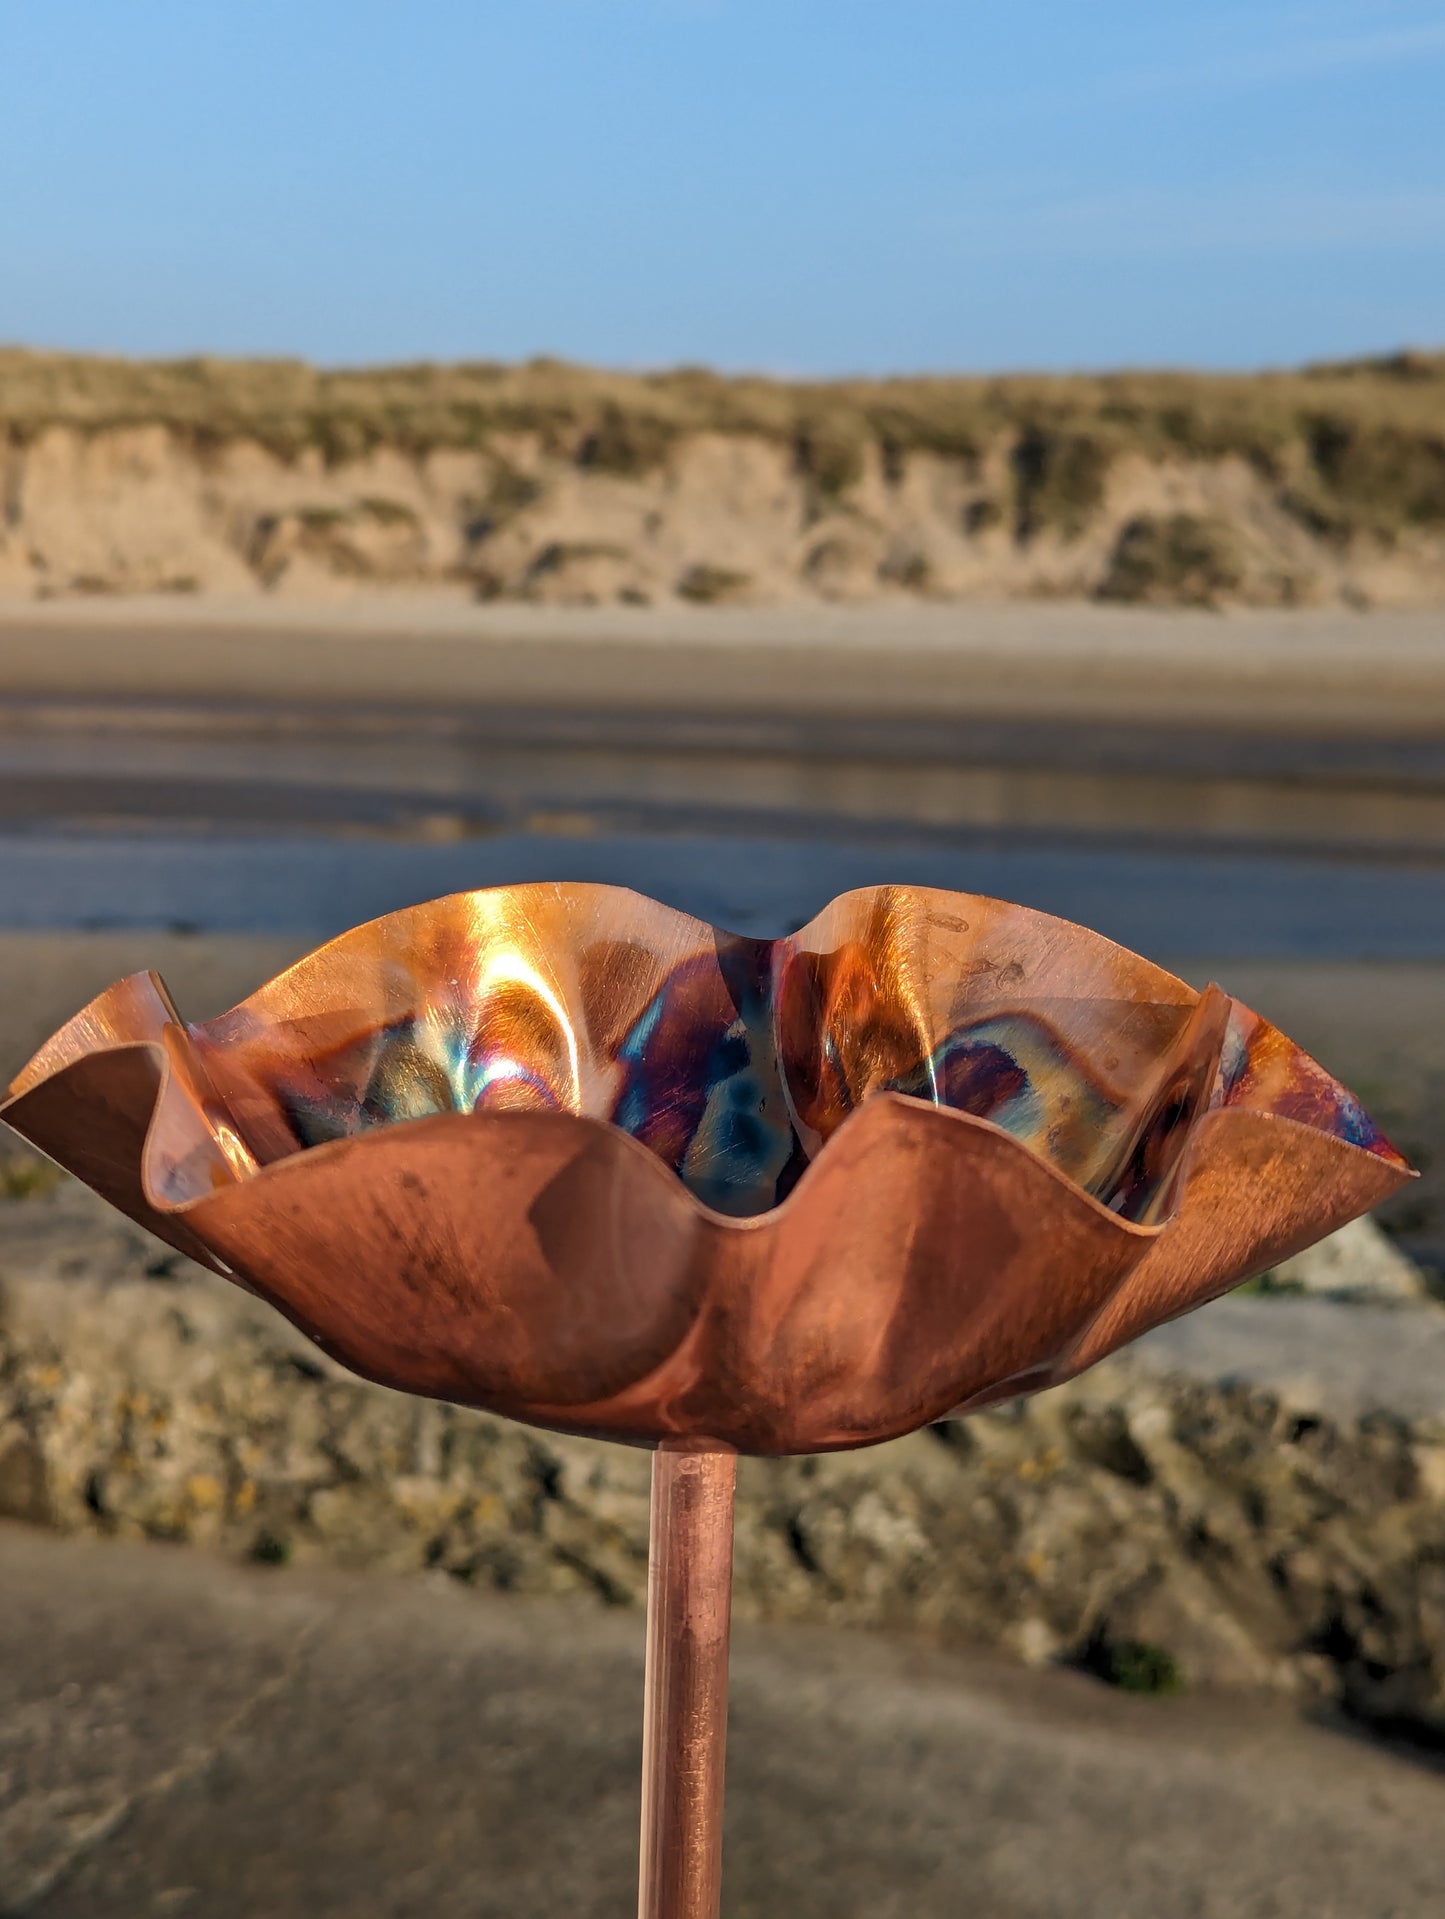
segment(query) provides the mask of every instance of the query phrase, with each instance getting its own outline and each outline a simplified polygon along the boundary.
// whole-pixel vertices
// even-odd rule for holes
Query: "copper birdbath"
[[[726,934],[619,888],[537,884],[460,895],[385,917],[324,946],[219,1018],[187,1026],[154,973],[121,981],[74,1018],[22,1070],[0,1116],[162,1240],[269,1301],[345,1366],[385,1383],[548,1427],[654,1447],[639,1914],[645,1919],[711,1919],[718,1909],[735,1457],[860,1447],[1066,1379],[1132,1338],[1284,1258],[1388,1196],[1411,1172],[1350,1094],[1273,1027],[1213,986],[1202,993],[1097,935],[1044,914],[981,897],[890,887],[843,895],[794,936],[771,943]]]

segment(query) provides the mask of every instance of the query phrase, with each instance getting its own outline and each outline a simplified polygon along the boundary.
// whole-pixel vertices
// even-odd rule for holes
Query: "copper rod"
[[[720,1894],[736,1456],[730,1449],[677,1448],[665,1443],[654,1452],[650,1530],[638,1919],[718,1919]]]

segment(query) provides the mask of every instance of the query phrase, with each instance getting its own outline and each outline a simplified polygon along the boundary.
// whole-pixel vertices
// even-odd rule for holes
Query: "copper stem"
[[[719,1912],[736,1456],[730,1449],[678,1449],[665,1443],[654,1453],[652,1474],[638,1919],[716,1919]]]

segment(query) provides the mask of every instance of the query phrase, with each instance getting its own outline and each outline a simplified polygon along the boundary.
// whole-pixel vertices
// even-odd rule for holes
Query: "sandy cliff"
[[[149,366],[0,352],[0,593],[236,592],[321,597],[368,583],[570,604],[1052,596],[1167,604],[1438,604],[1445,600],[1445,361],[1421,358],[1231,382],[1183,375],[1040,381],[899,381],[804,387],[695,374],[619,377],[541,363],[521,368],[421,368],[329,375],[286,362]]]

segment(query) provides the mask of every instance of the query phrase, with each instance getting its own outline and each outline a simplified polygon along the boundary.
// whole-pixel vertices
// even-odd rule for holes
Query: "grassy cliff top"
[[[674,436],[704,430],[793,439],[810,435],[843,445],[873,440],[903,451],[923,446],[966,457],[1006,433],[1035,429],[1088,434],[1119,450],[1201,457],[1233,452],[1265,460],[1290,441],[1327,429],[1445,437],[1445,354],[1418,353],[1249,375],[1143,372],[1051,376],[929,377],[798,382],[688,368],[644,375],[599,371],[544,358],[516,365],[481,362],[325,370],[298,360],[131,360],[0,348],[0,429],[22,439],[57,423],[89,430],[156,422],[210,441],[251,437],[285,454],[315,445],[336,459],[382,444],[414,450],[481,444],[497,430],[533,429],[566,443],[589,434],[615,464],[651,465]]]
[[[337,466],[381,446],[416,454],[442,448],[480,449],[501,432],[533,431],[552,452],[590,469],[637,477],[662,465],[674,440],[701,431],[760,435],[787,444],[823,494],[841,495],[860,476],[867,444],[879,446],[888,472],[917,448],[966,461],[1004,444],[1033,522],[1078,528],[1098,506],[1107,469],[1123,453],[1183,461],[1242,456],[1279,488],[1288,508],[1326,540],[1445,523],[1445,353],[1414,353],[1248,375],[1148,372],[794,382],[690,368],[647,374],[600,371],[543,358],[514,366],[485,362],[327,371],[296,360],[139,361],[0,348],[0,437],[21,445],[56,424],[90,432],[160,423],[203,449],[247,438],[290,460],[312,449]]]

